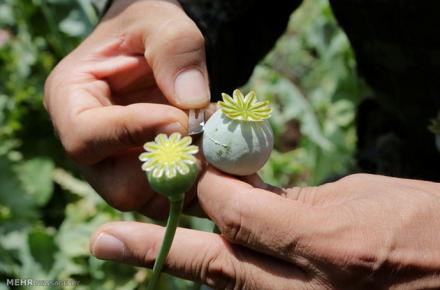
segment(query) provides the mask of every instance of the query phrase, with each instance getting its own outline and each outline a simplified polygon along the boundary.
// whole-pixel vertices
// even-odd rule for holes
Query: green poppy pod
[[[218,102],[221,109],[214,113],[205,125],[202,144],[203,153],[207,161],[213,166],[227,173],[235,175],[242,176],[253,174],[263,167],[269,157],[273,147],[273,132],[267,119],[270,117],[271,109],[267,102],[260,102],[256,100],[255,92],[251,92],[244,97],[239,90],[235,90],[233,94],[233,98],[223,93],[223,102]]]
[[[192,187],[198,175],[198,168],[196,162],[196,158],[192,155],[198,152],[198,146],[191,145],[192,139],[188,136],[181,138],[180,133],[174,133],[168,138],[165,134],[160,134],[156,137],[154,142],[149,142],[144,145],[144,148],[147,152],[142,153],[138,158],[143,162],[142,169],[147,172],[148,181],[153,190],[167,197],[173,201],[183,199],[184,193]]]

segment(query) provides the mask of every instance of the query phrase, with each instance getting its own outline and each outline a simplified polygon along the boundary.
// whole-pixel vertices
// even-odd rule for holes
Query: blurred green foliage
[[[354,56],[346,36],[337,25],[327,1],[305,1],[299,10],[294,13],[289,23],[288,28],[273,50],[256,68],[249,84],[260,95],[272,101],[275,110],[271,119],[275,135],[275,150],[271,159],[262,172],[264,178],[267,182],[280,186],[305,185],[315,185],[323,182],[328,178],[347,173],[353,166],[352,156],[355,148],[356,136],[354,123],[356,106],[361,97],[369,91],[357,75]]]
[[[148,220],[131,213],[121,213],[109,207],[79,176],[75,168],[65,157],[42,105],[44,81],[55,64],[72,49],[90,32],[97,18],[88,0],[34,0],[30,1],[0,0],[0,289],[8,289],[7,278],[70,279],[81,281],[77,287],[59,287],[65,289],[144,289],[150,274],[149,270],[100,261],[90,256],[88,248],[89,235],[100,225],[111,220]],[[330,176],[343,173],[350,167],[355,144],[354,114],[356,102],[367,91],[356,75],[353,55],[346,38],[337,25],[326,0],[307,0],[292,17],[285,35],[279,40],[274,49],[256,68],[252,77],[245,89],[254,88],[260,97],[270,99],[275,107],[272,122],[276,139],[274,151],[270,160],[261,173],[265,181],[281,186],[318,184]],[[191,282],[164,277],[161,289],[189,289]],[[194,218],[184,218],[184,225],[206,230],[210,226],[206,221]]]

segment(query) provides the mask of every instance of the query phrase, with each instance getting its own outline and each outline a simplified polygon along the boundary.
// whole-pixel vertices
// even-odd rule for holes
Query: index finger
[[[64,147],[69,155],[79,163],[88,165],[95,164],[113,154],[122,152],[134,148],[139,147],[159,133],[164,133],[168,134],[174,132],[186,133],[187,116],[182,110],[168,105],[148,103],[136,103],[125,106],[112,104],[112,94],[111,89],[105,78],[125,68],[138,65],[140,58],[132,56],[116,56],[89,63],[88,62],[79,64],[75,71],[69,74],[65,71],[55,71],[54,76],[50,77],[46,84],[46,106],[57,130]]]
[[[302,263],[300,257],[307,254],[308,250],[306,245],[321,228],[325,220],[325,213],[310,205],[304,204],[299,201],[289,199],[268,191],[257,188],[230,176],[225,175],[214,169],[210,168],[202,177],[198,186],[198,196],[201,207],[220,229],[221,233],[231,242],[243,245],[260,252],[291,261]]]

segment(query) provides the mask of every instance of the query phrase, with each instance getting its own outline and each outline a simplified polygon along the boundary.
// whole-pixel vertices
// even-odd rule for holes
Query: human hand
[[[179,132],[186,135],[188,119],[183,109],[205,107],[209,102],[209,87],[205,60],[204,41],[202,34],[176,1],[123,1],[117,0],[90,36],[76,49],[58,64],[47,80],[45,88],[45,105],[66,151],[80,166],[85,177],[98,193],[112,206],[121,210],[136,210],[152,217],[166,217],[167,199],[153,193],[149,188],[137,157],[142,150],[141,146],[159,133]],[[187,197],[189,203],[196,198],[194,194]]]
[[[349,176],[338,181],[317,187],[288,189],[276,194],[270,191],[254,187],[244,182],[211,169],[202,176],[198,186],[199,201],[205,212],[220,227],[221,235],[186,229],[178,229],[166,262],[166,271],[184,278],[201,281],[217,289],[431,289],[440,289],[440,185],[436,183],[362,174]],[[91,251],[97,258],[150,267],[156,257],[164,232],[160,226],[131,222],[117,222],[104,225],[92,236]]]

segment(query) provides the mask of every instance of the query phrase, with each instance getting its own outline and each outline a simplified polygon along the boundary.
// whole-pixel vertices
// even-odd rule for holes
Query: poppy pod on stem
[[[153,268],[153,274],[150,280],[148,288],[150,290],[156,289],[164,263],[170,249],[178,223],[179,217],[182,211],[185,192],[192,187],[197,177],[198,171],[195,155],[198,151],[198,146],[190,145],[192,141],[191,137],[187,136],[182,138],[179,133],[174,133],[168,137],[164,134],[160,134],[156,137],[154,142],[149,142],[144,145],[144,148],[147,152],[142,153],[138,158],[143,162],[142,169],[146,172],[149,184],[154,191],[166,197],[170,200],[170,210],[167,222],[165,235],[158,255]]]

